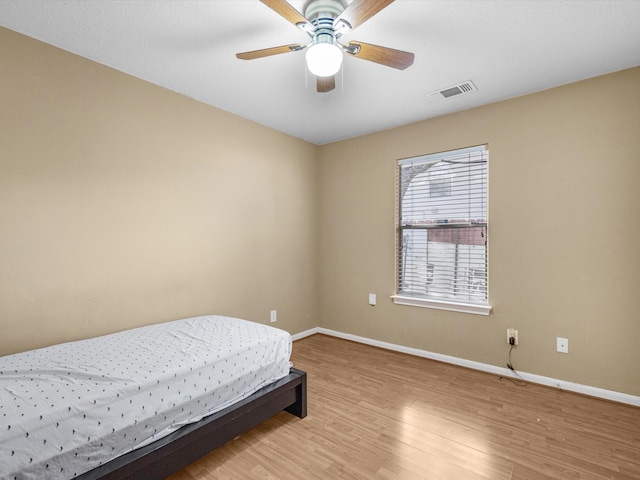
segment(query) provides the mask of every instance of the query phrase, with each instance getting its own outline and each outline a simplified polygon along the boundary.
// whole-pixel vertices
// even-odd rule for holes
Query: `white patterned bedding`
[[[225,408],[289,373],[290,366],[291,338],[287,332],[262,324],[222,316],[202,316],[140,328],[96,338],[0,357],[0,479],[15,480],[72,478],[127,452],[156,440],[187,424]]]

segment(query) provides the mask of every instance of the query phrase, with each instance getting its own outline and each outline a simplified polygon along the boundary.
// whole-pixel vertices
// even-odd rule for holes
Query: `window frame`
[[[483,315],[490,315],[492,308],[489,303],[488,268],[488,188],[488,144],[441,152],[398,160],[396,170],[396,243],[395,247],[396,261],[395,277],[396,281],[396,293],[390,297],[395,304],[402,305],[421,307]],[[407,191],[402,191],[403,186],[401,176],[402,166],[415,163],[419,163],[435,165],[445,159],[463,155],[470,155],[481,151],[486,157],[487,165],[484,190],[487,197],[484,204],[486,216],[483,223],[470,223],[467,227],[481,226],[485,227],[486,237],[484,255],[486,270],[486,302],[467,302],[445,297],[437,298],[419,294],[412,295],[401,291],[400,283],[402,278],[401,270],[403,266],[403,233],[412,228],[407,225],[403,225],[401,216],[403,195]],[[446,229],[436,229],[442,232]]]

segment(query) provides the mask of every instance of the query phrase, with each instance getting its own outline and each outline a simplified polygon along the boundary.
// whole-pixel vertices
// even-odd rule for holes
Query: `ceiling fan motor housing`
[[[317,44],[324,43],[334,44],[336,40],[333,25],[333,19],[331,18],[321,17],[313,21],[314,28],[313,37],[313,44]]]
[[[306,19],[313,23],[317,18],[324,17],[332,18],[332,20],[339,16],[346,8],[346,4],[341,0],[311,0],[306,3],[304,10],[304,15]]]
[[[326,43],[335,44],[337,37],[334,27],[334,20],[343,12],[346,7],[345,3],[341,0],[310,0],[306,5],[304,11],[305,16],[312,24],[314,28],[312,36],[314,44],[319,43]]]

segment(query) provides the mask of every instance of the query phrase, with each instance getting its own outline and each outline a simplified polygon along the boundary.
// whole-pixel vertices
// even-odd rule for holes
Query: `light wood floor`
[[[172,476],[171,480],[313,479],[500,480],[585,479],[640,480],[640,408],[618,404],[535,385],[519,386],[497,376],[321,335],[316,335],[294,342],[293,365],[308,372],[308,417],[302,420],[286,413],[282,413]]]

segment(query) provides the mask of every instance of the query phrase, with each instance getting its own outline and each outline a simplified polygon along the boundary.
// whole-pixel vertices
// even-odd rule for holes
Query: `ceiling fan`
[[[349,41],[346,45],[337,41],[342,35],[351,31],[391,4],[395,0],[354,0],[347,5],[344,0],[308,0],[305,5],[303,15],[285,0],[259,0],[285,19],[305,32],[312,38],[307,45],[292,44],[235,54],[238,59],[249,60],[284,53],[306,50],[306,60],[309,71],[317,77],[317,92],[329,92],[335,88],[335,76],[340,69],[344,52],[349,55],[401,70],[405,69],[413,64],[414,57],[413,53],[356,41]]]

